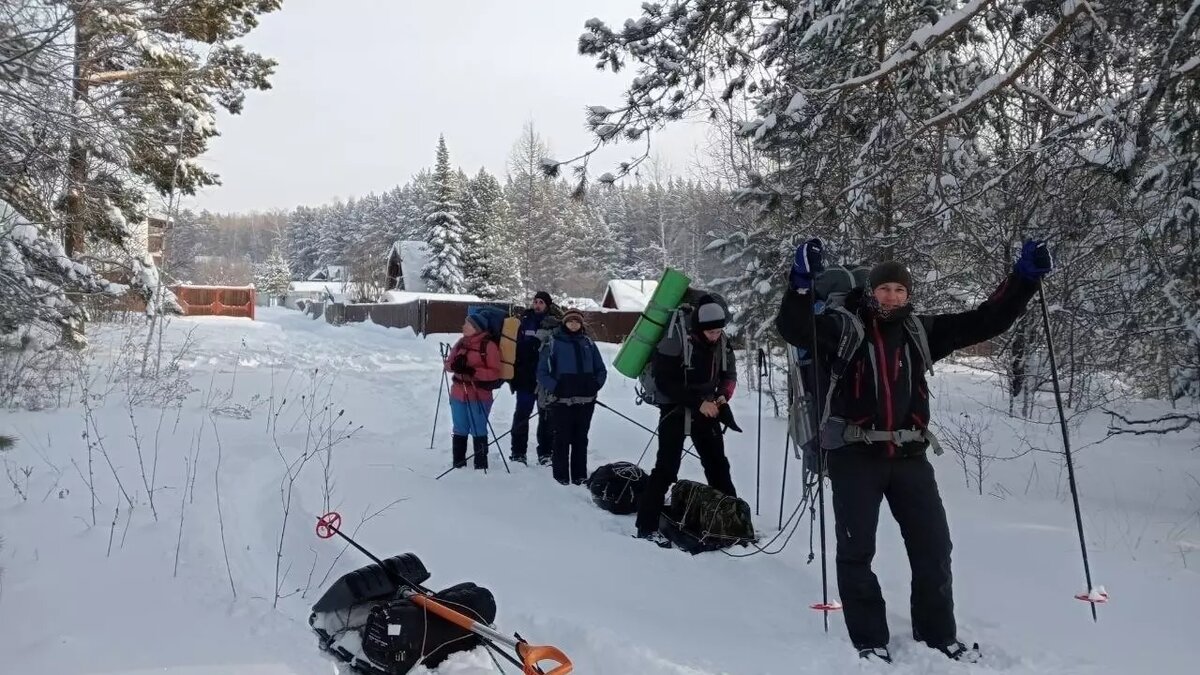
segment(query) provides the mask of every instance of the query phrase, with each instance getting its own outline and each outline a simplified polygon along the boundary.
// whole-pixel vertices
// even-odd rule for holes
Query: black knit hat
[[[893,282],[903,285],[911,295],[913,287],[911,274],[903,264],[896,261],[887,261],[876,264],[870,271],[868,278],[869,288],[873,290],[883,284]]]
[[[538,291],[534,296],[534,300],[541,299],[548,307],[553,305],[552,297],[548,292],[544,291]]]

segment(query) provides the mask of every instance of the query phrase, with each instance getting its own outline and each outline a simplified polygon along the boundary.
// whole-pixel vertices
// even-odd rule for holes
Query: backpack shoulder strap
[[[928,340],[928,336],[923,323],[918,316],[909,315],[905,320],[904,324],[907,331],[917,347],[923,362],[924,368],[928,373],[933,374],[933,363]]]
[[[830,363],[830,376],[820,423],[818,429],[822,428],[830,416],[833,395],[851,357],[857,350],[865,338],[865,330],[861,321],[856,315],[840,305],[835,305],[827,308],[837,314],[841,320],[841,331],[836,352]]]

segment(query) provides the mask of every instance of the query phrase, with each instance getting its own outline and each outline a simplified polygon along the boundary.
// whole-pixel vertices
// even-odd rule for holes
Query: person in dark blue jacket
[[[578,310],[569,310],[564,313],[562,326],[556,330],[540,354],[537,376],[538,384],[545,393],[554,427],[552,466],[554,478],[560,483],[582,485],[588,476],[587,455],[588,435],[598,392],[606,382],[607,370],[597,346],[587,334],[583,316]]]
[[[517,351],[514,367],[514,375],[509,386],[516,396],[516,402],[512,424],[510,460],[527,464],[530,418],[538,399],[536,391],[539,353],[542,346],[549,338],[549,332],[558,327],[560,313],[548,292],[540,291],[535,294],[531,307],[522,314],[517,341]],[[536,448],[539,465],[550,464],[552,448],[552,424],[549,418],[549,411],[543,408],[537,413]]]

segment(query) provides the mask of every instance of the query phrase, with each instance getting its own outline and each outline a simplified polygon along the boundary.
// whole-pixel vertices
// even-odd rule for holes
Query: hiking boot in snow
[[[944,654],[949,658],[953,660],[968,663],[978,663],[982,657],[980,652],[978,643],[973,643],[972,647],[968,648],[963,642],[956,642],[949,645],[935,648]]]
[[[454,468],[464,468],[467,466],[466,455],[468,437],[464,435],[452,435],[452,459]]]
[[[485,435],[480,437],[473,437],[474,459],[474,468],[478,470],[486,470],[488,466],[489,441]]]
[[[881,661],[887,663],[892,663],[892,659],[888,650],[886,647],[875,647],[877,648],[861,649],[858,652],[860,658],[872,661]]]
[[[587,484],[586,483],[586,479],[572,479],[571,482],[572,484],[578,486]]]
[[[528,461],[526,455],[510,455],[509,460],[513,462],[518,462],[527,466],[528,466]]]
[[[673,548],[673,545],[669,539],[659,531],[655,530],[647,533],[638,533],[635,538],[647,540],[662,548]]]
[[[547,466],[551,465],[552,461],[551,456],[547,455],[538,455],[538,464],[542,466]]]

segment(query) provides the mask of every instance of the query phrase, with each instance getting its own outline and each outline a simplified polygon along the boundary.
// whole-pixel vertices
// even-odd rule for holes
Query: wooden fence
[[[370,319],[374,323],[391,328],[409,328],[419,335],[426,336],[431,334],[460,333],[469,308],[480,306],[493,306],[515,315],[524,311],[524,307],[505,303],[474,302],[428,299],[419,299],[408,303],[368,304],[326,304],[325,317],[329,323],[337,325],[360,322]],[[582,311],[590,335],[599,342],[620,343],[630,334],[640,314],[635,311]]]
[[[176,297],[186,316],[217,316],[240,317],[255,319],[256,290],[252,287],[235,287],[175,285],[169,287]],[[90,300],[90,306],[94,311],[145,313],[146,305],[140,294],[131,289],[123,295],[115,298],[96,296]]]
[[[254,287],[185,286],[171,286],[186,316],[218,316],[241,317],[255,320],[256,292]]]

